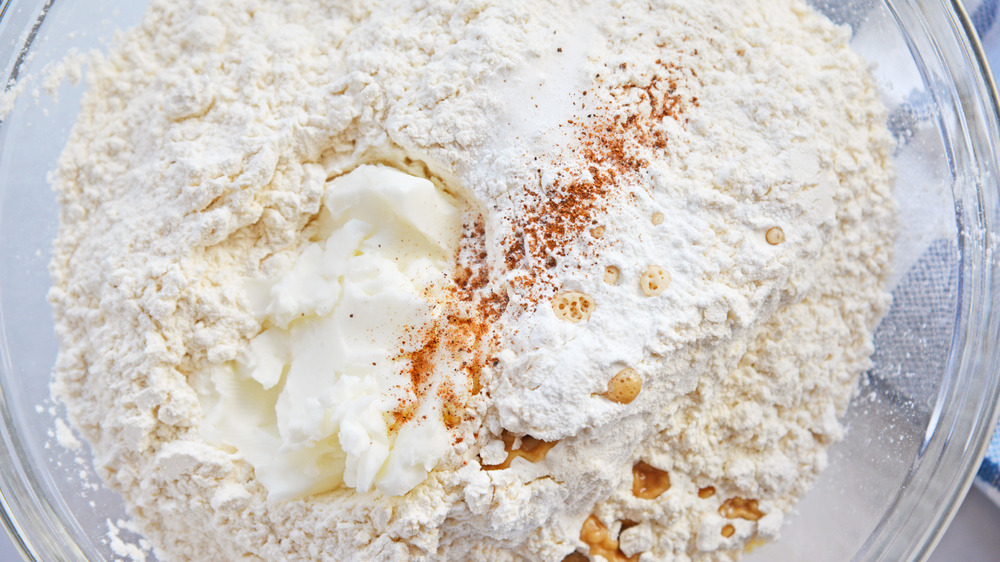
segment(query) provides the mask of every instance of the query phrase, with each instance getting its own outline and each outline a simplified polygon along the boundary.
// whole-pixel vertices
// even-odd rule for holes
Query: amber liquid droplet
[[[779,245],[785,241],[785,235],[783,231],[780,227],[773,227],[766,232],[765,237],[768,243],[772,245]]]
[[[608,386],[608,390],[605,394],[606,397],[615,402],[622,404],[629,404],[638,396],[641,391],[642,385],[642,379],[634,369],[626,368],[617,373],[609,382]]]
[[[740,518],[752,521],[757,521],[765,515],[758,509],[758,500],[749,500],[737,497],[726,500],[720,507],[719,510],[720,515],[729,519],[733,519]]]
[[[601,556],[610,562],[638,562],[639,554],[627,558],[619,549],[619,540],[612,539],[608,529],[596,516],[590,515],[584,523],[580,535],[580,539],[589,546],[590,556]]]
[[[665,471],[656,468],[644,462],[641,461],[633,466],[633,494],[637,497],[643,499],[655,499],[665,492],[670,489],[670,483],[669,474]]]
[[[496,465],[483,465],[484,470],[503,470],[509,468],[514,459],[520,457],[532,463],[541,461],[545,458],[547,454],[558,442],[545,442],[529,436],[525,436],[521,438],[521,444],[519,448],[515,450],[513,448],[516,436],[505,431],[502,436],[505,446],[507,452],[507,456],[503,463]]]

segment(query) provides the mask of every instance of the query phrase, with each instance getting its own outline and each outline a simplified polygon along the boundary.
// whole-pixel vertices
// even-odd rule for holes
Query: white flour
[[[123,34],[108,56],[91,64],[79,119],[53,178],[62,208],[50,292],[62,344],[54,386],[107,482],[125,497],[133,519],[163,559],[562,560],[569,552],[640,560],[736,558],[754,539],[774,540],[786,514],[824,466],[826,448],[843,435],[839,422],[871,353],[871,332],[889,302],[883,289],[893,241],[890,156],[884,111],[860,60],[847,49],[847,36],[799,1],[553,3],[464,1],[395,3],[235,0],[153,1],[140,27]],[[236,360],[262,328],[243,289],[247,279],[279,276],[321,229],[316,223],[327,181],[372,161],[435,179],[464,203],[465,240],[459,258],[470,294],[441,325],[452,337],[460,320],[487,330],[479,336],[452,448],[425,481],[402,497],[342,488],[301,500],[268,503],[266,490],[238,448],[206,443],[201,428],[205,396],[214,393],[209,368]],[[636,466],[669,474],[669,488],[650,499],[636,496],[633,471]],[[617,398],[608,381],[630,368],[643,382],[635,400]],[[507,449],[538,442],[556,443],[547,454],[505,462]],[[568,321],[551,302],[590,307]]]

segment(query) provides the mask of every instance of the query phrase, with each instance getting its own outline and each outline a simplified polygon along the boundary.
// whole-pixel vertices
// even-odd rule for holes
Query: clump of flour
[[[61,223],[51,266],[53,303],[61,346],[53,387],[72,423],[91,445],[100,474],[125,498],[136,525],[163,559],[561,559],[570,553],[638,560],[737,558],[750,541],[775,539],[784,517],[825,465],[825,448],[842,437],[841,416],[871,355],[871,332],[889,303],[883,288],[893,243],[890,141],[881,104],[861,60],[847,49],[848,35],[799,1],[555,3],[463,1],[414,3],[229,0],[152,1],[140,26],[123,34],[107,55],[91,61],[79,119],[52,179],[61,204]],[[245,289],[249,280],[279,278],[322,233],[321,210],[333,180],[372,162],[431,179],[463,205],[463,241],[455,261],[456,309],[441,316],[443,334],[459,325],[488,326],[468,364],[463,407],[450,449],[422,484],[398,497],[341,487],[303,499],[275,502],[237,446],[204,439],[205,397],[218,391],[207,372],[238,359],[264,328]],[[611,380],[623,372],[642,389],[617,400]],[[665,475],[655,492],[637,491],[639,479]],[[561,314],[558,303],[586,303],[586,314]]]

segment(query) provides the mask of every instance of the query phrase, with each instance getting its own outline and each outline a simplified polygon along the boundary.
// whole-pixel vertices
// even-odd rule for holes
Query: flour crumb
[[[78,450],[82,445],[62,418],[56,418],[54,423],[55,425],[55,437],[59,445],[69,450],[74,451]]]
[[[0,95],[0,119],[5,118],[13,109],[18,98],[26,89],[28,82],[27,78],[22,78],[7,87]]]
[[[41,71],[42,78],[41,85],[44,92],[56,99],[58,89],[64,82],[73,85],[79,84],[82,79],[84,66],[87,56],[76,48],[72,48],[59,61],[48,64]]]
[[[146,562],[149,552],[144,550],[137,545],[125,542],[120,536],[122,528],[108,519],[106,522],[108,530],[106,537],[112,552],[118,557],[123,560],[128,560],[134,562]]]

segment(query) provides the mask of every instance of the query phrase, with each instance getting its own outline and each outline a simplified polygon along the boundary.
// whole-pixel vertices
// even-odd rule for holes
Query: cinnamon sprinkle
[[[698,106],[697,98],[686,94],[684,84],[693,74],[690,70],[662,60],[656,61],[655,72],[646,85],[631,83],[611,87],[598,75],[590,91],[605,89],[609,102],[593,106],[586,119],[570,119],[565,124],[574,130],[575,143],[565,151],[566,157],[553,159],[549,169],[555,172],[554,179],[544,186],[542,169],[536,170],[537,185],[524,187],[525,198],[517,212],[512,235],[504,239],[505,261],[508,268],[519,272],[512,281],[513,288],[522,290],[530,302],[537,303],[552,289],[555,274],[552,270],[586,231],[593,232],[609,203],[624,196],[644,182],[640,172],[649,165],[649,159],[666,149],[668,138],[662,123],[666,118],[681,121],[689,108]],[[592,251],[594,244],[584,239],[587,249]],[[639,90],[638,101],[632,91]]]
[[[468,402],[482,391],[481,376],[495,346],[492,326],[507,307],[507,294],[491,292],[488,287],[490,278],[485,245],[485,228],[482,216],[477,216],[463,225],[463,235],[459,250],[459,265],[453,275],[455,283],[443,305],[445,312],[435,324],[417,336],[422,343],[416,351],[401,354],[396,358],[408,360],[407,373],[411,382],[407,398],[401,400],[391,413],[390,431],[396,431],[413,418],[419,406],[438,381],[436,393],[442,402],[442,420],[449,429],[457,428],[467,417]],[[457,386],[439,371],[447,364],[447,358],[459,360],[462,384]]]
[[[657,60],[653,77],[639,76],[646,85],[631,82],[610,87],[599,74],[587,93],[596,94],[603,90],[606,96],[590,95],[586,119],[571,119],[563,124],[571,130],[575,143],[534,171],[538,179],[518,191],[523,197],[517,204],[510,234],[501,242],[505,267],[514,274],[504,279],[530,308],[555,293],[554,280],[570,249],[582,242],[584,251],[595,255],[601,237],[583,237],[586,233],[604,229],[599,220],[610,203],[629,194],[644,183],[641,173],[669,142],[663,121],[671,118],[683,123],[683,115],[692,107],[698,107],[698,98],[686,94],[684,85],[694,73],[678,65]],[[492,327],[509,306],[507,288],[494,285],[487,262],[486,238],[483,217],[477,216],[465,224],[457,261],[459,265],[453,275],[455,286],[444,304],[445,312],[434,326],[417,335],[422,343],[416,351],[398,356],[409,361],[408,373],[410,381],[408,394],[391,413],[391,427],[394,431],[411,419],[437,380],[436,371],[450,359],[458,359],[464,383],[457,386],[442,382],[435,391],[444,404],[442,415],[447,426],[454,429],[464,421],[469,401],[482,392],[482,375],[499,341]],[[544,169],[554,173],[553,179],[544,182]]]

